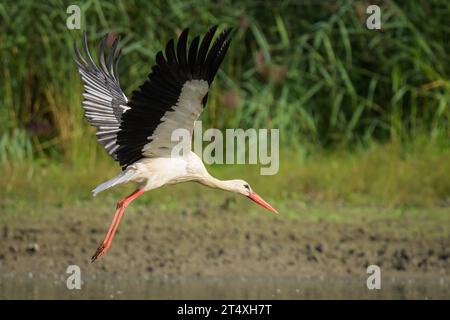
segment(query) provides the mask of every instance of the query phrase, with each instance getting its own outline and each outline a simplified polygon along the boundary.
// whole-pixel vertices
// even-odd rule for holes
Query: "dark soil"
[[[45,218],[10,218],[0,224],[0,273],[64,273],[68,265],[76,264],[90,274],[121,274],[146,275],[158,277],[191,277],[212,276],[216,277],[247,276],[287,277],[296,276],[365,276],[367,266],[374,264],[380,266],[384,274],[414,274],[447,276],[450,269],[450,237],[448,225],[423,218],[375,219],[369,222],[359,221],[348,222],[320,221],[271,215],[263,211],[258,216],[224,210],[200,210],[191,214],[153,212],[147,209],[141,209],[126,213],[110,250],[92,265],[89,260],[103,238],[113,214],[113,210],[75,208],[61,210],[47,214]]]

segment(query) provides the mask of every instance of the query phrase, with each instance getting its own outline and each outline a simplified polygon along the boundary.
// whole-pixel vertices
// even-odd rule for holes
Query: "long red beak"
[[[269,204],[258,195],[254,192],[251,192],[248,196],[248,198],[262,206],[270,211],[278,214],[278,211]]]

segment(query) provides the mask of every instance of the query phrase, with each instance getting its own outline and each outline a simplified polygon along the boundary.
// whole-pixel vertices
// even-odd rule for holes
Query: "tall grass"
[[[209,106],[202,118],[212,127],[259,127],[280,128],[283,145],[309,144],[330,147],[355,146],[373,141],[405,141],[420,135],[430,139],[449,138],[450,64],[448,39],[450,35],[448,22],[449,2],[444,0],[395,2],[379,1],[382,13],[382,30],[368,30],[365,26],[367,1],[309,1],[281,0],[274,3],[270,1],[208,1],[204,0],[104,1],[95,0],[78,2],[82,10],[82,29],[70,31],[66,27],[66,9],[73,1],[33,1],[18,0],[0,3],[0,118],[0,125],[2,161],[15,161],[26,157],[17,152],[4,152],[5,148],[32,148],[34,157],[41,159],[57,159],[70,162],[82,161],[86,165],[95,162],[99,150],[83,119],[80,104],[82,87],[72,59],[72,42],[81,40],[82,31],[87,30],[93,47],[105,32],[116,31],[122,35],[123,55],[120,68],[123,88],[128,95],[144,80],[154,61],[154,56],[171,37],[175,37],[184,27],[190,27],[192,34],[201,34],[212,24],[236,27],[232,44],[210,95]]]

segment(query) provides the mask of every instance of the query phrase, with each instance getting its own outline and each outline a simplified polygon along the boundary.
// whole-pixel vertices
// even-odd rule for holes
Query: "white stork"
[[[175,47],[173,39],[168,42],[165,49],[165,56],[160,50],[156,55],[156,62],[146,81],[132,95],[130,101],[125,95],[119,85],[118,64],[121,50],[117,50],[119,39],[115,39],[106,58],[105,51],[108,34],[101,41],[99,51],[99,64],[95,63],[89,51],[86,32],[84,33],[83,56],[74,43],[75,61],[84,84],[83,105],[88,123],[97,128],[96,138],[112,158],[120,163],[123,171],[115,177],[101,184],[92,191],[94,195],[104,190],[123,183],[133,182],[137,184],[137,188],[133,193],[119,201],[115,215],[104,239],[91,259],[92,262],[105,253],[111,245],[115,233],[126,208],[131,202],[145,192],[165,185],[189,181],[194,181],[212,188],[216,188],[244,195],[272,212],[278,212],[254,192],[246,181],[240,180],[219,180],[210,175],[199,157],[193,151],[173,157],[171,152],[176,142],[170,140],[174,129],[183,128],[192,132],[194,124],[204,108],[207,100],[208,90],[229,46],[231,29],[224,30],[210,46],[218,26],[213,26],[202,39],[197,35],[187,47],[188,28],[182,32]]]

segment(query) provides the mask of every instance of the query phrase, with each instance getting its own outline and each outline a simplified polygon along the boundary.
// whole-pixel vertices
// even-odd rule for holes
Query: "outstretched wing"
[[[75,60],[84,85],[83,101],[82,105],[85,111],[85,116],[88,122],[97,128],[96,136],[98,141],[115,160],[118,160],[117,153],[119,146],[117,142],[117,133],[119,132],[121,119],[124,112],[130,108],[127,105],[128,99],[120,88],[119,77],[117,69],[120,53],[117,49],[118,43],[118,39],[115,40],[106,59],[105,52],[105,47],[108,36],[108,33],[104,36],[100,44],[99,53],[99,67],[93,60],[88,48],[88,42],[86,33],[84,33],[83,49],[86,60],[83,56],[74,42],[74,48],[76,55]]]
[[[225,29],[210,46],[218,26],[213,26],[204,36],[201,41],[198,36],[193,39],[189,47],[187,45],[188,29],[184,30],[179,37],[176,48],[173,39],[168,42],[165,51],[165,56],[161,51],[156,54],[156,63],[144,84],[134,91],[128,104],[129,110],[122,114],[120,129],[117,134],[117,158],[123,168],[144,157],[168,156],[176,143],[171,141],[172,132],[176,129],[183,128],[192,132],[195,121],[199,116],[203,109],[207,99],[207,93],[209,88],[230,44],[229,36],[232,29]]]

